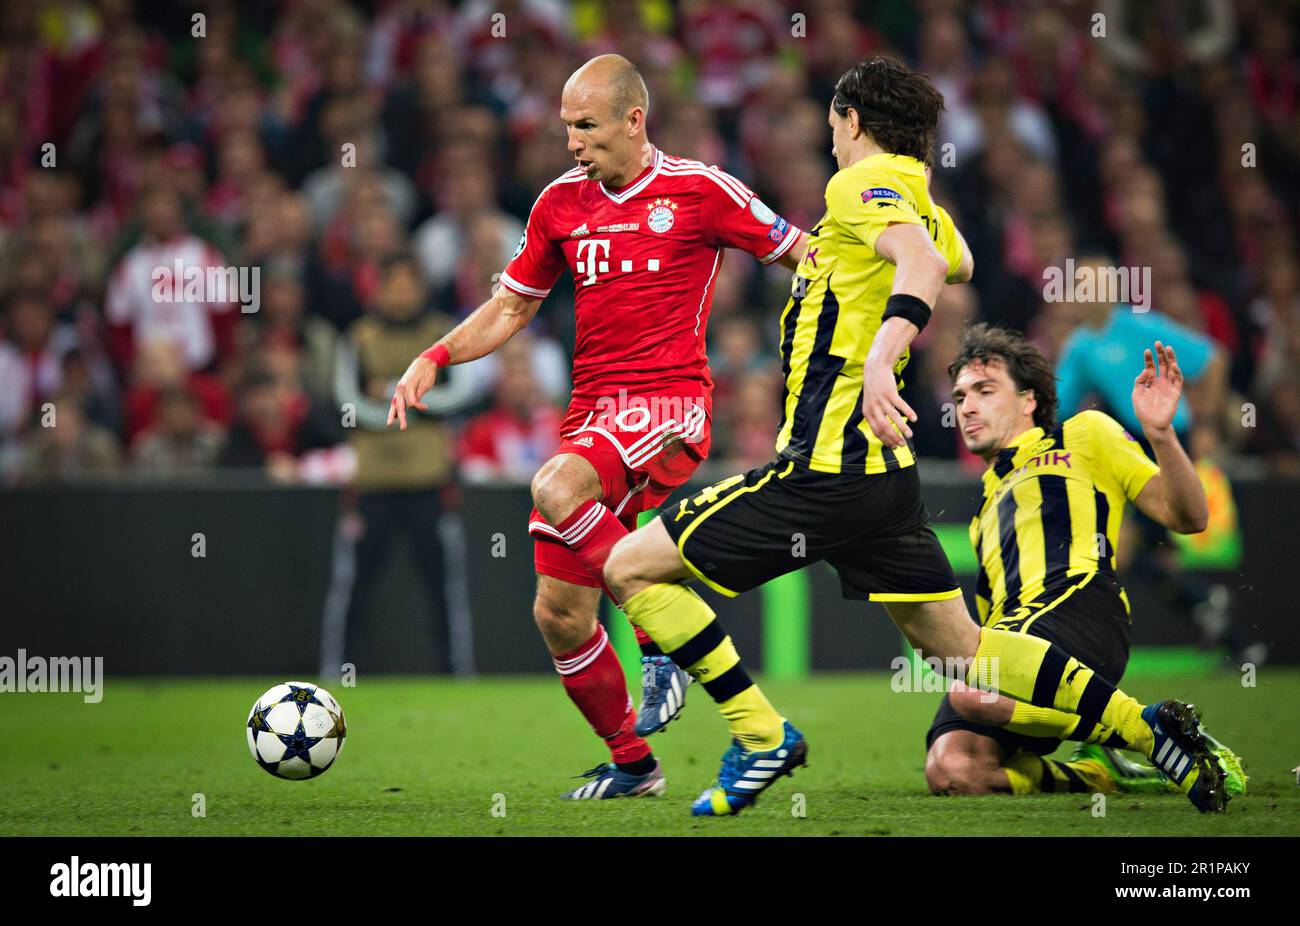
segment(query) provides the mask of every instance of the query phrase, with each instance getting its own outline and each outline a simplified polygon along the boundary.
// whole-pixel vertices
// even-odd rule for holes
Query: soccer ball
[[[270,774],[280,778],[298,780],[316,777],[329,768],[343,747],[346,731],[343,713],[339,704],[326,690],[307,682],[290,681],[272,687],[254,702],[246,724],[248,746],[256,762]]]

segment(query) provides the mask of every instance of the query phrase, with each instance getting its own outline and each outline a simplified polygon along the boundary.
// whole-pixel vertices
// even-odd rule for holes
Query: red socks
[[[651,754],[649,745],[634,733],[636,714],[627,689],[622,667],[603,627],[598,626],[594,636],[575,650],[552,658],[567,693],[597,734],[607,742],[614,764],[631,764]]]
[[[621,665],[604,629],[598,626],[596,634],[576,650],[554,657],[554,662],[568,694],[598,735],[607,742],[614,762],[619,765],[634,763],[650,755],[651,750],[645,740],[634,734],[636,716]],[[606,506],[595,500],[588,500],[556,527],[565,543],[594,577],[601,577],[605,563],[614,545],[629,532]],[[644,634],[637,628],[638,643]]]
[[[583,564],[593,577],[599,579],[603,573],[603,568],[612,548],[620,539],[628,534],[626,527],[616,518],[611,510],[596,500],[588,500],[580,505],[569,517],[555,527],[564,542]]]

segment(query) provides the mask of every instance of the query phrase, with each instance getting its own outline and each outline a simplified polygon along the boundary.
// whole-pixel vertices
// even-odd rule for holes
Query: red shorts
[[[635,530],[639,513],[655,508],[676,488],[687,481],[707,455],[711,440],[711,410],[697,397],[649,396],[623,398],[621,410],[569,409],[561,427],[561,442],[555,454],[574,453],[589,461],[601,479],[601,503],[608,507],[629,531]],[[561,538],[559,532],[533,508],[529,518],[529,533],[534,537],[535,571],[577,585],[602,588],[601,576],[592,576]]]

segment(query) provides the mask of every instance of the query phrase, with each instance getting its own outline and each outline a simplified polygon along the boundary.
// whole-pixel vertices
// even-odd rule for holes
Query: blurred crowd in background
[[[454,370],[437,402],[404,439],[383,427],[392,384],[410,359],[488,297],[540,189],[573,164],[557,109],[564,80],[588,56],[618,50],[640,66],[650,90],[649,139],[667,152],[716,164],[739,177],[796,226],[814,227],[834,165],[825,114],[836,78],[865,55],[894,54],[932,77],[947,99],[934,162],[934,196],[951,211],[976,257],[974,285],[948,288],[915,349],[904,393],[922,415],[917,447],[925,457],[964,459],[957,430],[944,420],[948,365],[963,325],[980,318],[1021,329],[1058,360],[1082,326],[1102,332],[1117,307],[1044,300],[1043,271],[1073,258],[1150,268],[1152,309],[1208,346],[1192,395],[1198,453],[1256,455],[1277,471],[1300,474],[1300,297],[1296,233],[1300,216],[1300,81],[1294,5],[1246,0],[1062,3],[1031,0],[790,0],[483,0],[204,2],[200,37],[189,5],[141,0],[5,0],[0,36],[0,485],[118,474],[160,479],[223,468],[257,469],[282,482],[337,482],[390,490],[462,480],[527,480],[556,446],[573,339],[572,280],[561,281],[529,329],[494,357]],[[769,458],[780,409],[776,319],[789,293],[789,272],[733,257],[720,269],[708,338],[716,386],[712,472],[736,472]],[[180,260],[187,266],[259,267],[260,306],[155,299],[153,273]]]

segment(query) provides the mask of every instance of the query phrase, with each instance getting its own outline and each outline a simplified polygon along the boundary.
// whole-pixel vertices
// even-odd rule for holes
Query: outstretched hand
[[[1144,369],[1135,379],[1132,397],[1134,411],[1145,432],[1160,432],[1170,429],[1181,396],[1184,378],[1172,347],[1167,347],[1156,341],[1154,357],[1151,349],[1144,351]]]
[[[397,384],[391,403],[387,421],[389,427],[397,420],[401,431],[407,429],[406,413],[408,409],[427,411],[427,405],[419,400],[434,386],[438,369],[438,364],[422,356],[417,356],[412,362]]]

